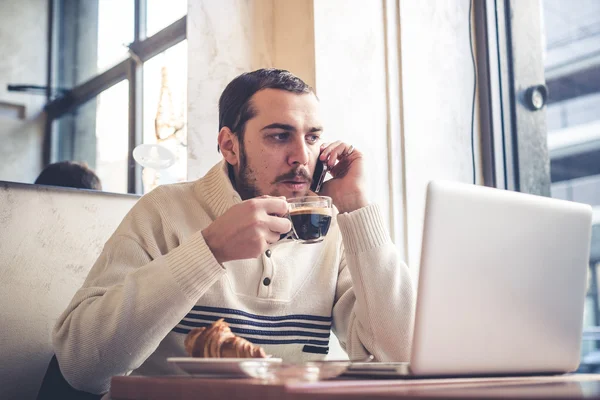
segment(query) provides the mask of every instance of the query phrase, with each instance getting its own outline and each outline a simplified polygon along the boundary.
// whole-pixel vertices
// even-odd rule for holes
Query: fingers
[[[343,144],[342,143],[341,141],[337,141],[327,144],[323,143],[320,156],[320,160],[326,163],[329,168],[330,168],[335,164],[336,158],[330,157],[332,153],[333,150]]]
[[[292,229],[290,220],[286,218],[283,218],[275,216],[267,216],[266,223],[270,231],[274,232],[277,236],[277,241],[280,235],[288,232]]]
[[[285,197],[261,196],[248,201],[249,207],[254,210],[259,221],[259,226],[265,241],[269,244],[273,244],[279,241],[281,234],[288,233],[291,229],[291,221],[284,217],[288,212],[288,204]]]
[[[354,151],[354,147],[340,141],[336,141],[330,144],[324,144],[322,147],[322,151],[320,157],[321,160],[327,163],[329,169],[333,168],[336,165],[337,161],[350,154]]]
[[[258,209],[264,210],[267,214],[272,215],[276,215],[280,217],[285,216],[288,212],[288,205],[287,201],[285,197],[261,196],[249,201],[254,203],[254,206]]]
[[[267,231],[264,236],[265,239],[268,244],[274,244],[278,242],[281,236],[279,235],[281,234],[271,231]]]

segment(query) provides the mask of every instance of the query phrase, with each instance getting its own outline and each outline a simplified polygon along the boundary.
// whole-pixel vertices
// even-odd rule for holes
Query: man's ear
[[[220,131],[218,137],[218,141],[219,147],[225,159],[229,164],[233,166],[238,165],[239,161],[239,143],[238,136],[233,133],[228,127],[223,127]]]

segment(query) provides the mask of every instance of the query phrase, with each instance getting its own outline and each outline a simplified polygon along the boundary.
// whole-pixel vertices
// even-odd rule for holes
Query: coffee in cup
[[[331,198],[324,196],[307,196],[305,197],[288,199],[288,203],[290,204],[289,217],[292,223],[292,228],[295,239],[303,243],[316,243],[322,241],[329,231],[332,217],[332,213]]]

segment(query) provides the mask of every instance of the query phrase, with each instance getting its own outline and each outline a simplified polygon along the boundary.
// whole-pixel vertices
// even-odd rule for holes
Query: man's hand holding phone
[[[334,204],[338,209],[340,213],[351,212],[368,205],[366,189],[366,175],[364,169],[364,159],[362,153],[352,146],[337,140],[336,142],[321,145],[321,153],[318,161],[323,162],[332,176],[332,178],[321,186],[320,195],[328,196],[332,198]],[[315,174],[315,179],[319,178]]]

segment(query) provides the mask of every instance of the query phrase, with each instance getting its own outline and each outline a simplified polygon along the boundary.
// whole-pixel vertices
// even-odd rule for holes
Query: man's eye
[[[279,133],[271,136],[271,137],[277,141],[282,141],[286,140],[289,136],[289,133]]]
[[[320,138],[319,135],[311,135],[307,136],[307,141],[312,144],[316,143],[319,139]]]

